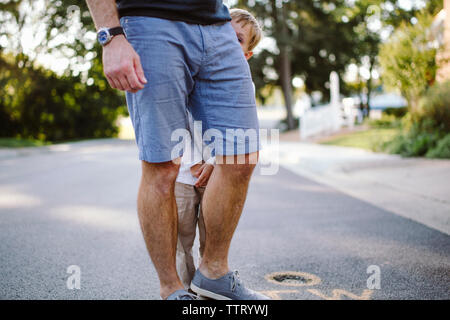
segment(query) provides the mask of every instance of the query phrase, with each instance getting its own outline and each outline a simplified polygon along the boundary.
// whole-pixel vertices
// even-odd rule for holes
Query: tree
[[[111,88],[103,75],[100,57],[101,47],[95,43],[95,29],[84,0],[74,6],[73,1],[61,0],[43,0],[39,1],[23,0],[16,0],[1,6],[0,21],[0,32],[7,35],[7,45],[0,53],[0,126],[0,135],[5,136],[16,136],[55,141],[71,139],[109,137],[117,134],[116,119],[118,115],[126,113],[123,94]],[[40,66],[37,59],[38,54],[64,55],[69,61],[66,69],[59,74]],[[45,35],[31,56],[23,52],[21,37],[25,26]],[[44,10],[38,8],[43,3]]]
[[[275,42],[275,47],[262,50],[256,58],[250,61],[257,89],[258,96],[264,98],[264,91],[262,90],[265,85],[281,87],[283,94],[286,108],[288,129],[294,129],[294,120],[292,112],[292,78],[298,76],[303,78],[308,92],[320,90],[325,98],[330,97],[326,85],[331,71],[343,72],[351,56],[351,38],[352,29],[337,19],[332,11],[337,7],[346,5],[344,0],[334,1],[293,1],[263,0],[261,1],[238,1],[238,6],[246,8],[253,12],[264,28],[266,36],[271,37]]]
[[[411,111],[415,112],[417,110],[420,98],[434,82],[437,68],[436,63],[436,49],[430,45],[427,35],[433,18],[429,13],[424,13],[419,16],[416,24],[406,23],[402,23],[387,42],[381,46],[380,57],[380,61],[383,72],[383,78],[384,82],[388,87],[400,90],[402,94],[407,100]]]
[[[361,109],[365,110],[364,114],[370,115],[370,108],[371,94],[373,90],[373,71],[379,67],[378,55],[380,46],[382,42],[380,34],[396,28],[403,23],[413,21],[420,10],[414,6],[408,10],[400,6],[397,1],[374,0],[359,0],[354,2],[354,7],[351,9],[353,13],[353,17],[357,22],[355,43],[353,47],[355,51],[355,64],[368,69],[367,76],[358,87],[365,92],[367,98],[366,102],[361,104]],[[442,0],[429,0],[426,4],[424,11],[434,14],[438,12],[442,6]]]
[[[279,86],[283,92],[287,114],[287,123],[291,130],[293,124],[291,93],[292,93],[291,82],[294,77],[300,77],[304,80],[306,92],[320,91],[326,101],[329,97],[328,82],[330,73],[335,70],[341,75],[341,79],[348,65],[352,63],[368,69],[368,75],[363,84],[357,86],[368,95],[368,100],[363,107],[368,109],[373,85],[372,72],[377,68],[381,29],[395,27],[403,21],[409,21],[416,13],[416,7],[409,10],[402,8],[397,1],[369,0],[356,0],[351,2],[343,0],[333,1],[291,0],[242,0],[237,2],[237,6],[246,8],[254,14],[263,27],[266,37],[272,38],[275,43],[274,48],[265,48],[250,61],[253,77],[256,85],[258,98],[263,101],[270,92],[267,87],[273,88]],[[440,0],[430,0],[433,5],[428,5],[434,8]],[[350,88],[342,85],[342,89],[345,93]]]

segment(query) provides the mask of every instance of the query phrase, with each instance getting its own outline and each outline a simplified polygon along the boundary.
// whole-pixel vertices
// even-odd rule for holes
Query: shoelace
[[[188,293],[184,294],[177,296],[175,300],[191,300],[188,298],[191,298],[195,300],[197,300],[197,297],[192,294]]]
[[[234,292],[236,288],[236,287],[241,285],[241,282],[238,271],[234,271],[231,276],[231,291]]]

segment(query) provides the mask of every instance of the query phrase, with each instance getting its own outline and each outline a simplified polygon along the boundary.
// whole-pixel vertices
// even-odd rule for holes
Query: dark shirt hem
[[[185,15],[179,14],[175,12],[166,12],[159,10],[153,10],[146,8],[145,9],[141,8],[137,9],[133,8],[134,9],[119,9],[119,17],[121,18],[127,16],[141,16],[152,17],[170,20],[177,21],[182,21],[188,23],[194,24],[207,25],[219,23],[223,23],[231,20],[231,18],[199,18],[197,19],[193,17],[188,17]]]

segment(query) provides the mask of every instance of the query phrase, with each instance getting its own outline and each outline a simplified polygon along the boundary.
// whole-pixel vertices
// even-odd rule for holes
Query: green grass
[[[346,134],[341,135],[327,140],[321,141],[320,144],[329,145],[360,148],[368,150],[376,151],[380,151],[383,144],[391,140],[398,134],[400,129],[394,128],[372,128],[367,130]]]
[[[32,147],[42,146],[51,144],[51,143],[38,140],[25,139],[17,138],[0,138],[0,147],[11,148]]]

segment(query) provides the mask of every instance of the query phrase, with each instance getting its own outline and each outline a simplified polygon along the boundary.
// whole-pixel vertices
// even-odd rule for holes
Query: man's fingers
[[[125,80],[129,88],[127,91],[134,93],[138,91],[135,87],[130,80],[130,78],[128,74],[127,74],[123,77],[125,77]]]
[[[117,89],[119,89],[119,86],[115,80],[110,76],[106,75],[106,77],[108,81],[108,82],[112,88]]]
[[[144,85],[140,83],[135,73],[134,72],[130,72],[132,73],[127,74],[126,78],[131,88],[132,93],[133,92],[136,92],[144,88]]]
[[[119,66],[116,66],[112,69],[106,70],[105,74],[109,80],[115,84],[114,88],[124,91],[133,91],[135,86],[131,84],[128,79],[128,76],[134,72],[131,60],[127,64],[126,62]]]
[[[147,83],[147,79],[145,77],[141,62],[139,57],[136,53],[136,56],[133,61],[134,65],[134,69],[137,77],[139,81],[141,84],[145,84]],[[142,87],[143,89],[143,86]]]
[[[140,82],[140,81],[134,68],[130,65],[126,66],[124,66],[120,69],[119,74],[120,72],[120,81],[125,91],[129,91],[134,93],[144,88],[144,84]]]
[[[128,41],[127,41],[125,37],[115,37],[112,42],[103,48],[103,58],[104,70],[110,84],[114,88],[125,91],[136,92],[144,87],[144,85],[147,81],[145,78],[141,63],[140,58]]]
[[[115,84],[113,80],[108,76],[105,74],[107,80],[109,84],[112,88],[115,88]]]
[[[130,91],[131,89],[129,85],[125,75],[123,74],[122,74],[116,79],[118,83],[119,82],[121,87],[120,90],[126,91]]]
[[[124,80],[126,81],[121,80],[123,79],[122,73],[120,68],[117,68],[113,70],[109,70],[105,71],[105,74],[110,83],[113,88],[120,90],[124,90],[128,87],[126,79]]]

